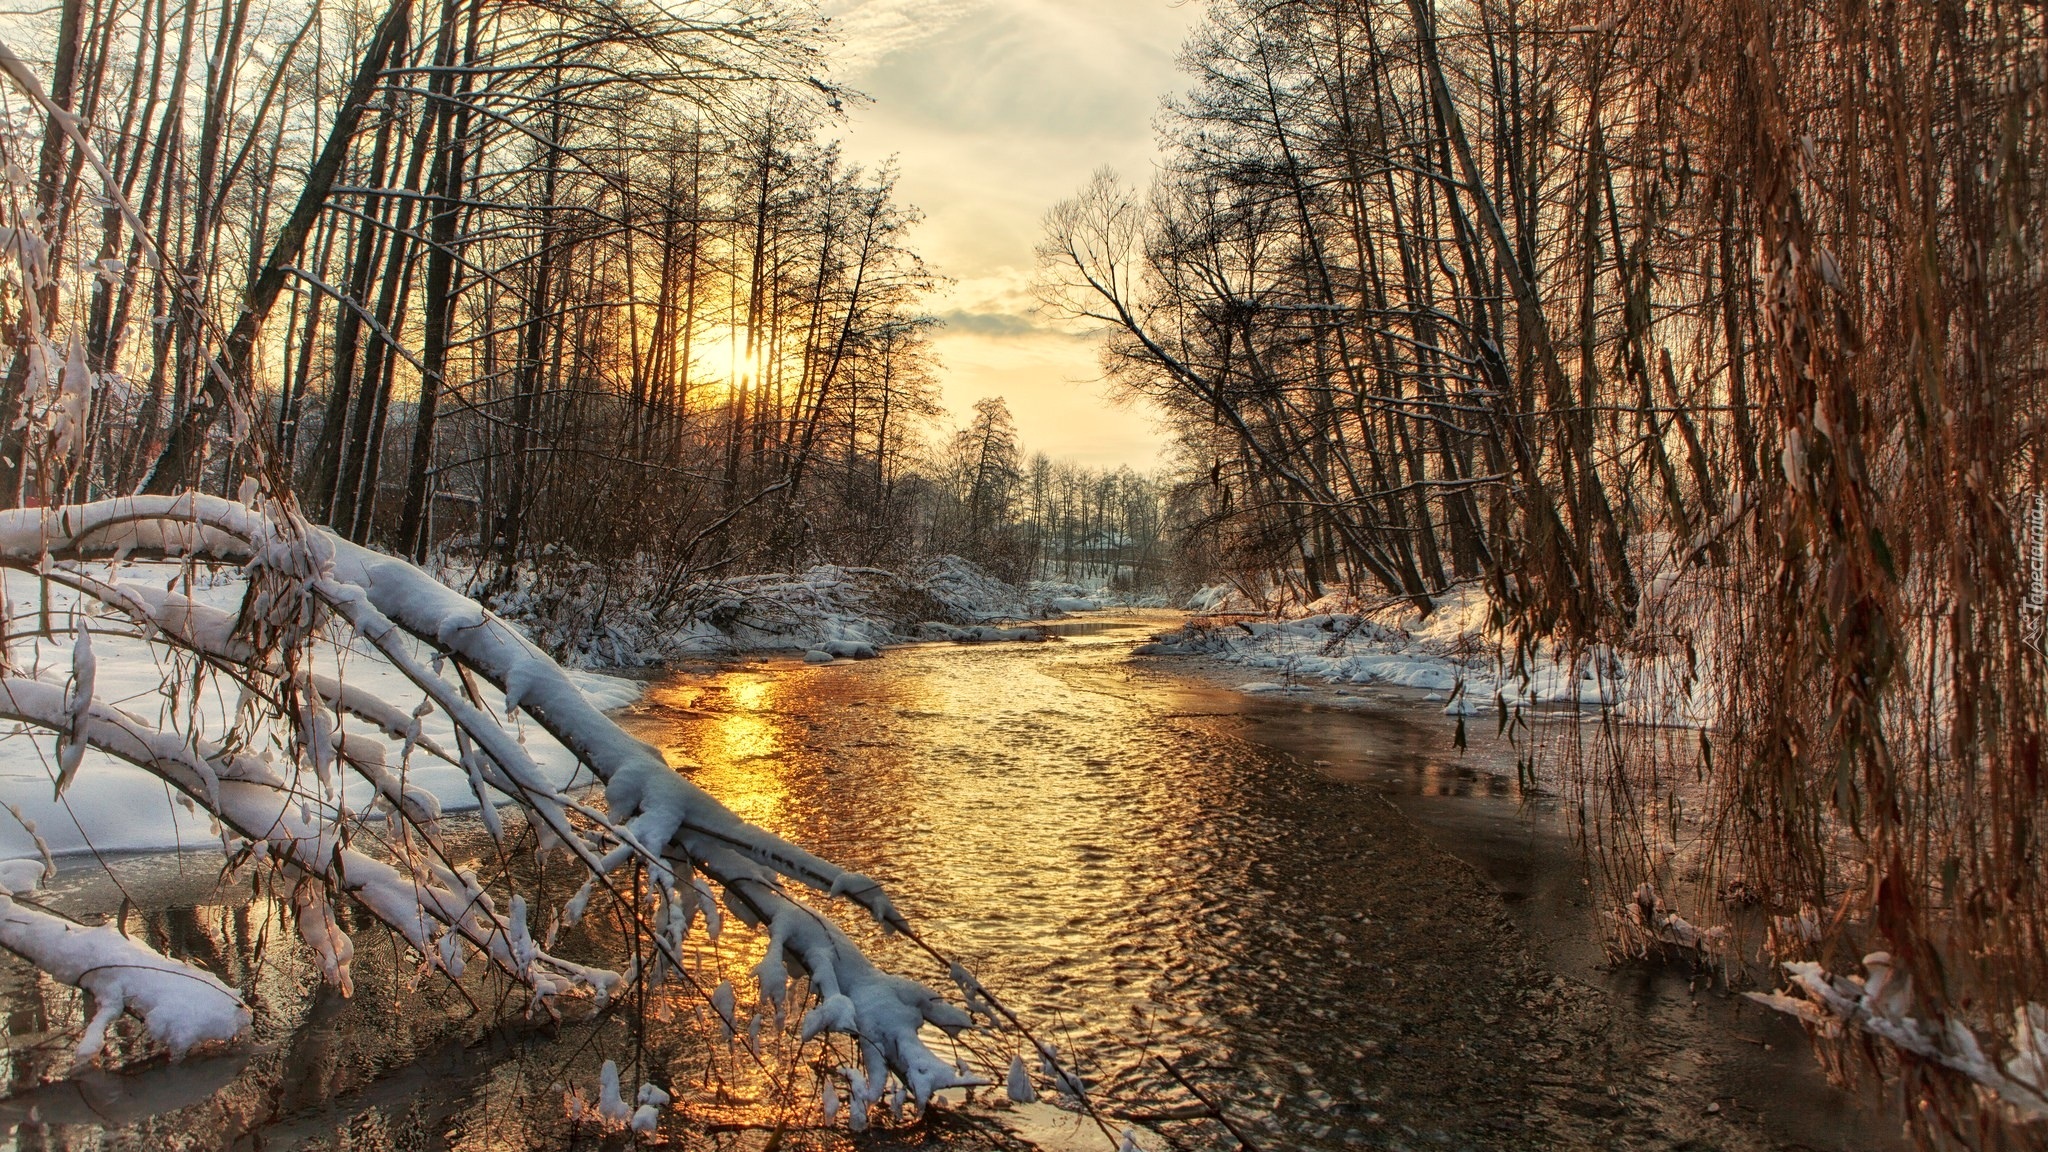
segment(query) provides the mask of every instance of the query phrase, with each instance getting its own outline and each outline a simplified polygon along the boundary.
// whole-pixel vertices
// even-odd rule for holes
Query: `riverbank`
[[[1253,611],[1251,603],[1217,588],[1204,589],[1189,601],[1186,621],[1161,631],[1136,651],[1141,656],[1196,656],[1244,670],[1236,686],[1248,693],[1296,693],[1312,686],[1416,688],[1448,715],[1471,716],[1518,710],[1606,707],[1619,717],[1667,726],[1699,727],[1706,711],[1695,695],[1702,676],[1680,672],[1690,657],[1646,639],[1626,653],[1602,644],[1568,652],[1543,643],[1516,662],[1493,623],[1493,608],[1481,586],[1465,583],[1438,594],[1427,612],[1408,599],[1365,600],[1337,593],[1289,612]],[[1685,604],[1667,589],[1646,603],[1644,637],[1657,634],[1656,621],[1686,612]]]
[[[1608,968],[1564,941],[1592,916],[1552,808],[1517,794],[1511,762],[1480,741],[1461,753],[1440,710],[1407,689],[1360,688],[1369,705],[1330,706],[1337,688],[1246,696],[1229,681],[1242,670],[1189,658],[1130,660],[1129,649],[1168,618],[1084,617],[1045,645],[910,645],[881,660],[810,666],[787,656],[729,662],[656,681],[619,718],[742,816],[880,880],[925,938],[963,962],[1081,1070],[1098,1105],[1203,1152],[1233,1145],[1152,1058],[1165,1055],[1266,1149],[1603,1149],[1864,1152],[1897,1148],[1881,1115],[1821,1082],[1794,1026],[1671,976]],[[593,1084],[603,1058],[676,1092],[683,1131],[739,1148],[1047,1147],[1109,1148],[1092,1127],[1059,1142],[986,1093],[932,1127],[878,1125],[858,1140],[818,1127],[813,1072],[845,1058],[756,1018],[758,939],[730,931],[718,942],[693,934],[692,981],[733,987],[739,1021],[760,1020],[764,1075],[676,983],[650,992],[649,1030],[638,1036],[615,1014],[537,1022],[495,1011],[488,974],[414,983],[409,966],[360,964],[355,996],[270,996],[250,1048],[179,1090],[165,1065],[123,1079],[122,1131],[210,1146],[370,1146],[563,1146],[562,1087]],[[200,942],[231,981],[262,971],[283,990],[313,981],[304,958],[262,932],[289,914],[274,897],[219,882],[217,864],[159,857],[122,863],[122,889],[83,860],[67,866],[47,898],[85,917],[113,916],[129,899],[131,931]],[[62,1060],[78,1003],[13,964],[0,969],[21,1084]],[[894,971],[943,978],[909,941],[850,924],[865,949]],[[611,939],[602,900],[560,946],[602,960]],[[495,853],[475,822],[453,822],[451,851],[488,863]],[[1000,1062],[1023,1042],[1001,1032],[967,1039]],[[72,1133],[22,1114],[56,1145]],[[535,881],[550,907],[571,893]]]
[[[938,556],[905,571],[827,564],[799,572],[696,578],[683,584],[637,568],[564,563],[545,569],[522,568],[502,589],[470,569],[443,565],[437,576],[451,587],[478,589],[488,608],[521,627],[533,641],[566,666],[602,670],[660,667],[711,656],[739,657],[791,651],[818,659],[870,658],[889,645],[933,640],[996,641],[1038,638],[1016,624],[1115,607],[1164,606],[1163,598],[1118,591],[1105,585],[1043,580],[1014,585],[957,556]]]

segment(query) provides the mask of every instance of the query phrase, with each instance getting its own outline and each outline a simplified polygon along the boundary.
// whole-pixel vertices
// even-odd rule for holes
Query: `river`
[[[1141,615],[1068,624],[1044,644],[910,645],[872,661],[815,665],[773,660],[679,670],[620,717],[633,731],[698,768],[695,779],[745,817],[883,882],[926,938],[963,962],[1080,1068],[1101,1108],[1139,1119],[1155,1145],[1220,1150],[1237,1144],[1159,1064],[1166,1058],[1261,1148],[1887,1149],[1901,1146],[1875,1107],[1823,1081],[1796,1027],[1680,970],[1606,965],[1594,941],[1595,915],[1553,804],[1519,795],[1512,758],[1477,732],[1460,752],[1449,721],[1411,691],[1245,695],[1227,685],[1254,678],[1192,660],[1131,658],[1131,644],[1169,618]],[[224,974],[255,973],[267,1017],[248,1053],[41,1089],[0,1104],[16,1147],[551,1147],[558,1130],[518,1119],[520,1109],[560,1113],[559,1072],[623,1042],[621,1021],[522,1024],[431,979],[409,994],[413,967],[373,937],[361,941],[355,999],[320,992],[302,964],[257,962],[290,951],[288,923],[267,897],[214,884],[206,865],[166,858],[122,865],[129,903],[149,932],[200,944]],[[684,1109],[715,1143],[750,1147],[747,1077],[716,1072],[686,1043],[717,1046],[684,1012],[671,1037],[633,1054],[708,1097]],[[869,1146],[916,1144],[1107,1146],[1091,1131],[1068,1139],[1051,1109],[1009,1110],[996,1103],[957,1109],[968,1121],[866,1138]],[[15,963],[1,971],[13,1084],[47,1074],[69,1002]],[[96,868],[69,866],[51,900],[75,911],[119,908],[122,898]],[[897,972],[944,983],[929,961],[901,940],[866,939]],[[747,950],[730,935],[719,965],[741,971]]]

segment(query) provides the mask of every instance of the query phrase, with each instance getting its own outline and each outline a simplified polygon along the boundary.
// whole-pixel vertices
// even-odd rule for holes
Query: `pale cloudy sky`
[[[847,44],[839,79],[874,96],[873,104],[853,110],[845,132],[848,155],[869,165],[897,156],[901,197],[926,213],[915,243],[937,271],[956,282],[928,305],[948,322],[936,340],[945,405],[962,421],[976,400],[996,393],[1007,399],[1026,447],[1096,465],[1153,466],[1163,439],[1148,411],[1116,405],[1102,381],[1094,340],[1068,335],[1033,315],[1030,283],[1043,215],[1055,202],[1077,192],[1096,168],[1107,164],[1139,184],[1148,179],[1156,156],[1152,128],[1159,97],[1183,85],[1174,63],[1181,42],[1199,14],[1199,4],[1164,0],[830,0],[824,5]]]

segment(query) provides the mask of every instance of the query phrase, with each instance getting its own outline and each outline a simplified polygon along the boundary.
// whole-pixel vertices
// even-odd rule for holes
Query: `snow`
[[[804,571],[706,579],[665,598],[658,574],[628,565],[605,568],[569,565],[570,575],[553,574],[545,581],[529,569],[517,572],[510,589],[491,597],[488,606],[565,665],[595,668],[653,665],[684,658],[768,651],[792,651],[808,661],[871,658],[891,644],[933,640],[979,642],[1039,639],[1038,631],[1005,625],[1115,607],[1166,607],[1165,598],[1116,590],[1105,581],[1044,580],[1016,587],[958,556],[942,556],[904,573],[874,568],[818,564]],[[477,572],[447,568],[441,581],[457,587],[482,583]]]
[[[564,669],[568,678],[596,708],[608,712],[624,708],[638,701],[644,693],[643,684],[632,679],[585,670]]]
[[[1021,1055],[1013,1055],[1006,1079],[1007,1098],[1016,1103],[1029,1103],[1036,1100],[1036,1091]]]
[[[1481,587],[1464,584],[1437,597],[1426,615],[1407,599],[1374,605],[1334,595],[1307,605],[1293,618],[1220,621],[1197,619],[1179,631],[1158,636],[1134,649],[1136,656],[1201,655],[1269,676],[1240,683],[1239,690],[1250,694],[1303,693],[1314,684],[1385,687],[1418,691],[1449,715],[1468,716],[1514,707],[1582,708],[1606,705],[1629,710],[1633,719],[1696,726],[1705,710],[1682,693],[1674,705],[1666,693],[1645,693],[1652,679],[1670,671],[1654,660],[1626,658],[1611,648],[1597,645],[1570,657],[1555,648],[1543,647],[1521,672],[1503,666],[1501,637],[1491,628],[1491,610]],[[1225,584],[1199,590],[1189,601],[1190,608],[1217,613],[1226,605],[1250,605],[1241,593]],[[1666,702],[1654,714],[1638,697]]]
[[[998,579],[980,567],[956,556],[943,556],[930,561],[914,574],[919,589],[945,611],[931,618],[958,624],[992,623],[1004,620],[1025,619],[1044,614],[1043,604],[1033,604],[1024,592]]]
[[[0,897],[0,945],[22,956],[55,979],[89,992],[95,1011],[75,1052],[80,1062],[89,1061],[104,1045],[106,1028],[125,1008],[141,1017],[151,1036],[178,1057],[202,1043],[230,1041],[250,1025],[252,1016],[237,992],[203,970],[168,958],[111,925],[87,927],[6,897]]]
[[[617,976],[550,957],[531,947],[521,924],[507,925],[496,917],[472,880],[439,867],[407,873],[384,861],[341,846],[329,807],[273,772],[267,762],[248,754],[227,752],[211,740],[158,731],[135,716],[96,702],[91,712],[93,748],[134,765],[150,765],[162,783],[188,800],[204,796],[218,815],[217,843],[228,850],[239,836],[257,859],[273,859],[308,878],[340,873],[339,889],[400,935],[424,957],[438,957],[453,970],[445,949],[432,947],[430,921],[446,925],[535,989],[537,997],[585,987],[603,999],[618,982]],[[301,935],[329,980],[346,991],[353,946],[336,922],[323,885],[304,879],[291,892]],[[13,677],[0,679],[0,714],[50,727],[67,715],[62,694],[54,685]],[[514,915],[523,913],[522,901],[513,897]]]
[[[1994,1050],[2013,1053],[2001,1065],[1988,1056],[1978,1035],[1961,1020],[1951,1017],[1944,1026],[1913,1017],[1912,977],[1896,973],[1889,953],[1874,952],[1863,957],[1864,977],[1834,975],[1815,962],[1788,962],[1782,965],[1791,980],[1792,991],[1746,992],[1747,998],[1789,1015],[1833,1037],[1850,1027],[1872,1035],[1922,1060],[1939,1064],[1970,1078],[2025,1120],[2039,1122],[2048,1118],[2048,1007],[2032,1001],[2014,1010],[2010,1035],[1999,1037]]]
[[[621,1096],[618,1070],[615,1062],[609,1059],[604,1061],[600,1073],[600,1088],[597,1109],[598,1118],[607,1128],[625,1128],[633,1117],[632,1109]]]
[[[0,894],[11,895],[31,893],[41,887],[47,878],[46,867],[40,859],[14,859],[0,862]]]
[[[1213,584],[1204,586],[1191,595],[1184,604],[1186,610],[1196,613],[1215,613],[1224,611],[1237,591],[1229,584]]]
[[[55,793],[62,760],[46,732],[10,724],[0,730],[0,797],[35,824],[54,855],[172,850],[217,841],[209,818],[196,804],[173,799],[155,774],[83,747],[81,774],[91,781],[91,803]],[[72,676],[75,650],[96,652],[87,693],[120,706],[141,704],[154,712],[166,676],[175,669],[160,649],[129,636],[86,628],[74,644],[55,636],[12,640],[12,662],[38,680],[61,686]],[[231,570],[214,573],[199,568],[187,585],[180,564],[130,563],[98,569],[98,578],[155,591],[159,603],[171,605],[182,632],[231,625],[246,583]],[[371,650],[334,654],[312,670],[331,685],[344,685],[353,702],[368,710],[371,700],[418,699],[418,692],[393,665]],[[465,768],[417,752],[402,764],[404,791],[447,813],[474,811],[479,805]],[[524,747],[542,773],[560,788],[591,781],[570,752],[544,731],[528,731]],[[637,701],[642,688],[635,681],[588,672],[571,672],[569,677],[596,709],[611,711]],[[238,700],[229,681],[216,678],[198,700],[198,712],[222,730]],[[18,819],[0,814],[0,859],[39,857],[38,847]],[[453,723],[436,709],[419,720],[418,748],[446,748],[455,745]],[[40,581],[17,570],[4,573],[5,594],[17,606],[38,603]],[[86,622],[79,595],[53,584],[50,589],[52,620]],[[368,811],[378,790],[365,779],[343,779],[343,803],[352,811]],[[481,696],[488,711],[504,715],[504,694],[484,685]],[[383,720],[409,726],[414,719],[403,709],[391,709]],[[190,597],[161,591],[175,581]],[[496,790],[489,793],[497,805],[511,802]],[[389,766],[398,780],[398,756]],[[93,628],[112,626],[102,618]]]
[[[791,649],[807,660],[873,658],[887,645],[922,640],[955,638],[954,632],[1059,614],[1056,599],[1094,610],[1107,601],[1082,594],[1069,585],[1022,590],[957,557],[944,556],[905,574],[867,567],[816,565],[804,571],[706,579],[664,597],[658,574],[629,565],[549,577],[564,586],[546,584],[532,570],[519,571],[508,590],[491,597],[490,607],[565,665],[594,668],[651,665],[684,658]],[[443,571],[442,582],[458,586],[477,581],[475,572]]]
[[[1171,606],[1167,598],[1155,591],[1138,591],[1119,584],[1117,571],[1110,566],[1080,566],[1065,579],[1051,578],[1032,581],[1024,587],[1031,602],[1052,613],[1092,612],[1112,608],[1165,608]]]

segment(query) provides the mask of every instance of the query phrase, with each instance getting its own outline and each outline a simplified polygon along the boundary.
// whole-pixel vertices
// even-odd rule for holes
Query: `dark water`
[[[1158,619],[1077,621],[1047,643],[903,647],[876,661],[818,666],[779,661],[678,675],[624,717],[638,734],[699,765],[694,777],[742,815],[884,882],[926,938],[963,961],[1082,1069],[1098,1101],[1180,1148],[1235,1147],[1214,1120],[1190,1116],[1192,1098],[1156,1061],[1169,1058],[1263,1148],[1893,1148],[1877,1108],[1825,1085],[1793,1028],[1678,971],[1603,968],[1585,886],[1548,806],[1516,795],[1512,759],[1483,746],[1459,753],[1448,721],[1410,695],[1249,697],[1219,687],[1193,664],[1130,659],[1127,649]],[[655,1003],[653,1039],[637,1039],[620,1017],[537,1023],[431,978],[409,993],[414,966],[368,933],[358,938],[357,997],[341,1002],[296,961],[291,923],[268,897],[214,884],[205,866],[162,859],[122,866],[138,927],[184,946],[257,993],[263,1025],[248,1051],[127,1076],[32,1087],[60,1066],[76,1003],[17,964],[5,968],[7,1074],[24,1095],[0,1105],[16,1147],[557,1147],[577,1137],[560,1125],[562,1085],[591,1080],[607,1055],[676,1090],[682,1105],[665,1136],[677,1142],[756,1147],[768,1140],[749,1123],[797,1117],[782,1146],[839,1142],[805,1127],[809,1098],[707,1035],[687,996]],[[961,1123],[870,1134],[865,1145],[1004,1145],[1001,1105],[975,1104]],[[122,895],[94,870],[78,868],[52,898],[79,912],[119,908]],[[699,957],[701,978],[740,977],[760,946],[735,932]],[[922,953],[862,934],[896,972],[944,983]],[[763,1066],[802,1069],[818,1057],[770,1031]],[[1003,1061],[1017,1042],[997,1035],[974,1048]]]
[[[1412,694],[1249,696],[1220,688],[1196,666],[1127,657],[1148,622],[1087,621],[1049,644],[905,649],[873,663],[816,668],[761,667],[684,680],[655,691],[636,715],[641,734],[703,765],[699,780],[751,818],[883,880],[930,935],[1063,1039],[1107,1100],[1144,1114],[1189,1102],[1150,1056],[1179,1060],[1272,1146],[1886,1148],[1893,1127],[1820,1078],[1795,1028],[1674,970],[1604,969],[1585,886],[1550,806],[1518,796],[1512,756],[1474,734],[1469,752],[1453,746],[1453,724]],[[1218,1127],[1205,1121],[1166,1129],[1192,1146],[1227,1146]]]

